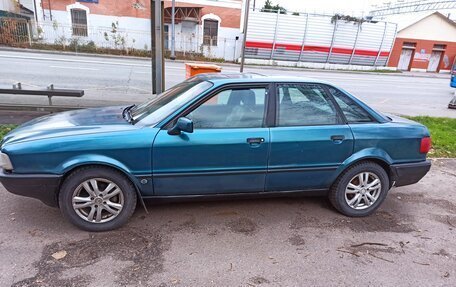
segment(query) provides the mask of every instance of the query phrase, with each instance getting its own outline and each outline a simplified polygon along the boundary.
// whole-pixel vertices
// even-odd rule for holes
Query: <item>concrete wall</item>
[[[20,0],[20,3],[26,8],[32,11],[34,11],[34,0]]]
[[[0,10],[11,12],[18,12],[17,5],[16,7],[15,1],[11,0],[0,0]]]

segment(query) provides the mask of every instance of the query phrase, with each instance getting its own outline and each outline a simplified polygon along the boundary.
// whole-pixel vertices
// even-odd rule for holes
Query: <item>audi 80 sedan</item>
[[[1,167],[0,180],[7,190],[15,194],[36,198],[48,205],[60,208],[64,217],[81,229],[92,231],[104,231],[117,228],[126,223],[134,211],[138,202],[144,204],[143,199],[174,199],[216,197],[306,195],[327,195],[335,209],[347,216],[358,217],[370,215],[381,205],[391,187],[416,183],[429,171],[431,163],[425,159],[431,144],[429,131],[425,126],[406,119],[377,112],[350,94],[326,82],[304,78],[270,77],[254,74],[202,74],[189,79],[169,89],[155,98],[142,104],[125,107],[106,107],[64,112],[41,117],[24,124],[6,135],[1,143],[0,163]]]

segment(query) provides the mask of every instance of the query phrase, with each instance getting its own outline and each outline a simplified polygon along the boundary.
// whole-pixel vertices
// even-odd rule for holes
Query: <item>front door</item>
[[[266,101],[268,90],[267,86],[250,86],[242,88],[228,88],[221,90],[194,109],[182,115],[192,120],[194,125],[194,133],[182,133],[178,135],[169,135],[167,130],[161,130],[154,141],[153,152],[153,169],[154,191],[155,195],[164,196],[223,194],[232,193],[259,192],[264,191],[265,180],[270,141],[269,128],[265,127],[265,119]]]
[[[398,70],[401,70],[408,71],[410,66],[410,62],[412,57],[413,51],[413,49],[407,49],[403,48],[401,53],[398,65]]]
[[[430,58],[428,67],[427,71],[430,72],[437,72],[441,59],[442,55],[442,51],[433,51]]]
[[[277,84],[278,106],[276,110],[276,126],[271,128],[271,149],[266,187],[266,191],[272,192],[277,191],[290,191],[312,189],[326,189],[330,183],[336,169],[352,154],[353,146],[353,138],[350,127],[343,122],[337,110],[335,103],[320,85],[314,84]]]

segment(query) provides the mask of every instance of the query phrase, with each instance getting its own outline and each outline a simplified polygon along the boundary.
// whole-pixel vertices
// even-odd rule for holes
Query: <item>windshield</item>
[[[134,124],[141,121],[148,125],[155,124],[162,120],[192,99],[209,89],[213,85],[210,82],[197,80],[194,78],[178,84],[167,90],[150,101],[140,104],[131,109],[131,117]]]

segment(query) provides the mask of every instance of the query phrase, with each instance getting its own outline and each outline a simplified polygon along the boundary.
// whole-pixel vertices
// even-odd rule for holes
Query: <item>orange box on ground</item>
[[[203,64],[191,63],[187,63],[185,64],[186,68],[186,77],[187,79],[201,73],[216,73],[221,72],[222,68],[219,66],[212,64]]]

